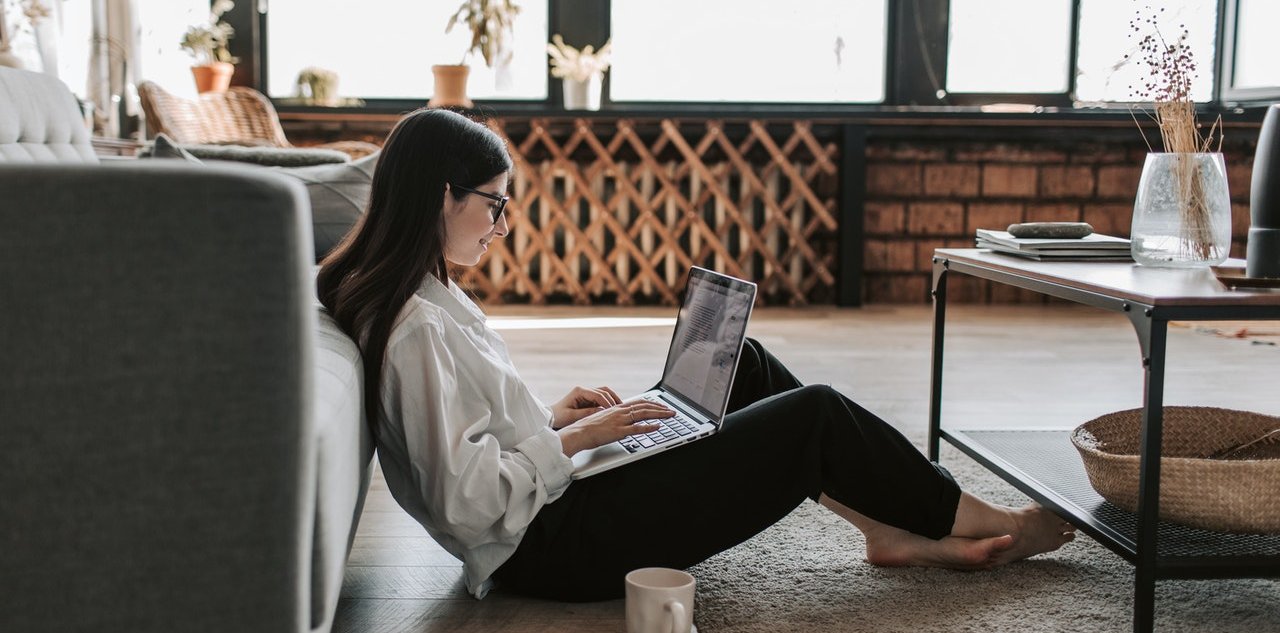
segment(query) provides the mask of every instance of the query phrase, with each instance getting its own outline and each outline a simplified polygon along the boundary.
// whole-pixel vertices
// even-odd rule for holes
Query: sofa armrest
[[[0,295],[11,309],[0,311],[0,427],[6,440],[0,443],[0,585],[6,588],[0,631],[304,631],[308,629],[315,467],[312,386],[315,322],[310,283],[311,237],[306,193],[299,184],[258,169],[142,164],[112,166],[42,165],[0,166],[0,222],[5,236],[0,253]]]

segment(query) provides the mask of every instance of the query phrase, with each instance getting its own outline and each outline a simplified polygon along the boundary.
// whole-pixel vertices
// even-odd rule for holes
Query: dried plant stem
[[[1182,218],[1179,251],[1201,259],[1210,259],[1214,248],[1211,221],[1211,211],[1207,203],[1203,180],[1197,163],[1190,154],[1207,151],[1217,127],[1216,123],[1207,140],[1201,137],[1195,123],[1195,107],[1192,101],[1158,102],[1155,107],[1155,117],[1160,129],[1165,151],[1176,154],[1175,175],[1178,191],[1179,210]]]

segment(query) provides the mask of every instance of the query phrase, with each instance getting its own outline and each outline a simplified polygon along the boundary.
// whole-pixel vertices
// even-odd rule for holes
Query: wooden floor
[[[1141,405],[1142,375],[1137,342],[1126,318],[1076,306],[950,307],[947,333],[944,424],[958,426],[1072,427],[1103,413]],[[564,604],[521,599],[497,592],[481,602],[468,598],[462,585],[460,564],[441,549],[392,501],[379,472],[372,486],[350,558],[334,631],[357,633],[459,631],[624,631],[622,603]],[[756,311],[749,330],[808,383],[830,383],[917,440],[927,425],[932,315],[926,306],[848,309],[764,309]],[[623,395],[640,392],[659,379],[673,323],[672,309],[537,308],[503,307],[490,310],[492,324],[501,330],[524,377],[544,400],[559,399],[571,385],[610,385]],[[1226,338],[1189,327],[1171,327],[1165,403],[1233,407],[1280,415],[1280,398],[1275,398],[1275,382],[1280,373],[1280,348],[1243,339]]]

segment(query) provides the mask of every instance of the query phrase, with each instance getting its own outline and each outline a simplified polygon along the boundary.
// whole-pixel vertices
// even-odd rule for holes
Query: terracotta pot
[[[465,65],[433,65],[432,70],[434,77],[434,88],[433,95],[428,103],[428,107],[453,107],[472,108],[474,104],[466,95],[466,85],[469,72],[469,67]]]
[[[196,84],[198,93],[215,92],[225,92],[229,87],[234,69],[232,64],[225,62],[215,62],[207,65],[195,66],[191,68]]]

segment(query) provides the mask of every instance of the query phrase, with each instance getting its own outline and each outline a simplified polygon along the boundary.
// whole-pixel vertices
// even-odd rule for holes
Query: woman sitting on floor
[[[671,409],[648,401],[623,402],[611,388],[577,388],[549,407],[538,400],[518,375],[499,336],[486,325],[482,312],[447,276],[447,265],[472,266],[508,229],[505,207],[512,162],[500,137],[484,126],[445,110],[419,110],[404,117],[389,135],[373,176],[371,200],[358,225],[324,261],[317,281],[320,300],[362,350],[366,381],[366,411],[375,433],[380,463],[393,496],[443,547],[463,562],[468,590],[479,599],[495,580],[518,593],[560,600],[591,600],[621,597],[627,571],[648,566],[686,568],[752,537],[784,517],[809,497],[842,516],[866,534],[867,560],[876,565],[924,565],[963,569],[983,569],[1059,548],[1074,536],[1072,527],[1039,505],[1017,509],[993,505],[961,491],[946,470],[929,460],[888,424],[828,386],[805,386],[755,340],[745,344],[721,433],[586,479],[570,481],[573,454],[658,428],[651,420],[673,416]]]

